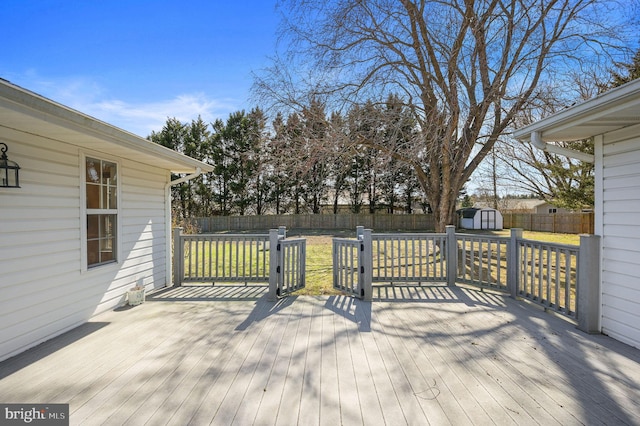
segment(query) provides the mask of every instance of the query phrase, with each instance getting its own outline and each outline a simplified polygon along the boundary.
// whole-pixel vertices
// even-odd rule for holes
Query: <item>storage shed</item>
[[[540,149],[594,163],[595,187],[595,234],[601,235],[601,250],[599,270],[600,290],[597,303],[600,307],[600,330],[604,333],[640,349],[640,223],[637,219],[637,213],[640,209],[640,80],[635,80],[592,99],[566,109],[515,132],[515,137],[523,141],[529,141]],[[592,137],[594,144],[594,155],[567,150],[552,143],[556,141],[583,140]]]
[[[172,172],[188,174],[187,179],[213,167],[105,123],[0,79],[0,144],[10,163],[19,166],[19,185],[12,177],[0,179],[0,349],[0,361],[84,323],[94,315],[126,303],[126,292],[136,285],[149,290],[171,285],[171,207],[170,192]]]
[[[483,208],[466,208],[458,210],[460,221],[460,227],[466,229],[498,230],[503,228],[503,218],[501,213],[497,209]]]

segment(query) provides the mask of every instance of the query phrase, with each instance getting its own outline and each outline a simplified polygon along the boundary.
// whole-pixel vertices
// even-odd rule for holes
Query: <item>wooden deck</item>
[[[70,332],[0,364],[0,402],[70,403],[70,424],[272,425],[329,425],[562,424],[640,424],[640,351],[606,337],[585,335],[568,322],[525,303],[497,294],[459,287],[427,286],[375,288],[373,304],[341,296],[285,298],[276,304],[267,302],[265,287],[185,287],[158,292],[141,306],[109,312]]]

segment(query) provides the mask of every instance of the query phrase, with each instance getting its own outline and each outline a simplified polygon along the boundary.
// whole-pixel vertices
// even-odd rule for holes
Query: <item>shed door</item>
[[[492,230],[496,229],[496,211],[494,210],[483,210],[479,213],[481,214],[481,229],[488,229]]]

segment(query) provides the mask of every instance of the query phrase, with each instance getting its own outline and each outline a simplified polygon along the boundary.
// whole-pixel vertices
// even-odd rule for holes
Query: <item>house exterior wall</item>
[[[0,268],[2,275],[0,282],[0,361],[77,326],[99,313],[125,303],[126,291],[138,283],[149,289],[166,286],[167,268],[166,253],[167,235],[165,186],[171,176],[166,170],[95,152],[87,152],[71,144],[3,128],[2,138],[9,146],[10,158],[21,166],[20,180],[21,188],[0,189]],[[88,269],[82,265],[82,221],[86,220],[81,210],[82,160],[84,154],[118,161],[120,182],[119,249],[118,262]]]
[[[637,215],[640,210],[640,127],[636,126],[596,138],[596,152],[597,156],[596,167],[596,177],[601,176],[602,195],[598,197],[600,191],[596,187],[596,208],[598,212],[596,222],[596,233],[602,234],[602,270],[601,283],[602,297],[601,326],[604,333],[633,346],[640,348],[640,222]]]
[[[569,213],[570,211],[566,209],[559,207],[557,207],[545,202],[545,203],[542,204],[535,207],[534,212],[537,214],[564,213]]]

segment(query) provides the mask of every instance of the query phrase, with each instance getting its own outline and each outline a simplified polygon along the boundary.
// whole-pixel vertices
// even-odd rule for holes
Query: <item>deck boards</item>
[[[525,424],[640,424],[640,351],[602,335],[587,335],[576,330],[573,324],[526,303],[512,300],[501,294],[462,287],[431,286],[375,288],[373,302],[367,303],[345,296],[289,297],[274,304],[266,301],[264,288],[219,286],[207,288],[180,288],[159,292],[135,308],[114,310],[96,317],[93,321],[0,364],[0,402],[70,403],[70,424],[276,425]]]

